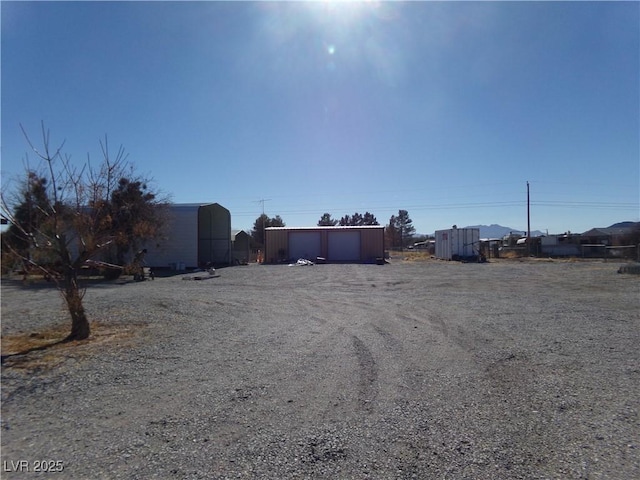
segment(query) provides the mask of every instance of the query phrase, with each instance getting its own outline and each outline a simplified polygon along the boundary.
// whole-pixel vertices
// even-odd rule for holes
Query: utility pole
[[[264,205],[266,201],[270,201],[272,199],[264,199],[264,198],[259,200],[255,203],[261,203],[262,207],[262,215],[261,217],[263,225],[263,247],[264,251],[263,252],[263,256],[267,255],[266,254],[266,228],[265,209]]]
[[[527,236],[527,254],[530,255],[531,253],[531,248],[530,244],[531,240],[530,215],[530,192],[529,183],[527,180]]]

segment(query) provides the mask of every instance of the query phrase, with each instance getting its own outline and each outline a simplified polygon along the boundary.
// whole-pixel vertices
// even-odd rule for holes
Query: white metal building
[[[144,261],[148,266],[158,268],[169,268],[181,270],[200,267],[209,264],[222,266],[231,264],[232,255],[231,242],[231,219],[229,210],[216,203],[210,204],[174,204],[169,206],[167,221],[162,239],[146,245],[148,251]]]
[[[480,243],[480,232],[479,228],[453,228],[445,230],[439,230],[435,232],[435,257],[447,260],[454,260],[477,257],[479,255]]]
[[[580,256],[583,254],[583,250],[580,244],[580,235],[570,235],[564,234],[562,235],[548,235],[540,238],[541,253],[545,255],[556,256]]]

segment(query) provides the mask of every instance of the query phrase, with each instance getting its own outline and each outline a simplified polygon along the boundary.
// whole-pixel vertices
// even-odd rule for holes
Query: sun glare
[[[324,0],[320,2],[309,2],[313,7],[319,9],[333,21],[343,24],[347,24],[358,21],[364,15],[371,11],[372,8],[376,8],[380,2],[370,0],[368,1],[346,0]]]
[[[300,2],[265,2],[264,9],[267,14],[263,17],[261,30],[270,47],[271,68],[279,75],[287,74],[287,78],[302,72],[315,71],[319,67],[323,68],[337,79],[347,75],[366,72],[367,78],[374,78],[394,86],[404,71],[404,50],[397,40],[399,36],[391,34],[398,26],[397,21],[399,17],[396,4],[374,1],[324,1]]]

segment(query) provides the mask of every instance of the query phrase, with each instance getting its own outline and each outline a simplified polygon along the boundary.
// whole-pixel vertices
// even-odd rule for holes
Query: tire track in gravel
[[[287,327],[289,340],[293,342],[286,349],[300,351],[293,383],[289,381],[283,388],[292,397],[296,397],[295,389],[307,392],[307,398],[314,397],[309,415],[327,419],[347,418],[379,410],[379,403],[395,399],[397,382],[400,372],[398,365],[402,357],[402,342],[393,336],[385,326],[371,321],[380,311],[380,306],[359,296],[353,299],[350,288],[334,293],[332,302],[326,303],[327,294],[316,289],[294,292],[298,307],[294,311],[283,312],[283,318],[292,316],[296,319]],[[358,289],[368,289],[373,287],[367,286],[363,287],[354,281]],[[275,303],[269,302],[269,308],[276,307]],[[384,392],[383,399],[379,398],[380,391]]]
[[[406,357],[405,346],[405,334],[412,334],[415,326],[402,326],[402,332],[397,332],[398,322],[395,316],[388,311],[392,306],[381,305],[379,301],[358,299],[352,300],[345,296],[336,295],[336,299],[329,306],[323,305],[324,314],[321,321],[332,334],[322,337],[324,345],[318,345],[320,349],[342,345],[336,352],[341,370],[348,369],[345,373],[351,380],[348,386],[350,394],[341,396],[349,406],[349,410],[343,410],[344,415],[353,415],[377,413],[383,415],[390,404],[394,404],[407,388],[405,372],[414,370],[417,363]],[[318,372],[321,378],[328,374],[323,370]]]
[[[358,336],[354,335],[352,337],[353,347],[358,364],[359,370],[359,377],[357,391],[357,402],[365,411],[372,411],[372,403],[375,399],[377,395],[378,367],[370,349],[365,344]]]

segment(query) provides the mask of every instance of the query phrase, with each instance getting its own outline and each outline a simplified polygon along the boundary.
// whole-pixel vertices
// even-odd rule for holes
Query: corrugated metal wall
[[[167,219],[164,229],[164,238],[144,245],[148,252],[145,258],[145,263],[152,267],[176,267],[182,263],[186,267],[198,266],[198,205],[171,205],[167,214]]]
[[[231,261],[231,223],[230,212],[219,204],[215,203],[210,205],[188,204],[178,204],[170,205],[162,239],[145,245],[148,251],[144,261],[148,266],[162,268],[195,268],[210,262],[219,265],[229,265]]]
[[[198,213],[198,266],[203,266],[210,263],[216,265],[227,265],[231,264],[231,219],[229,210],[216,203],[213,204],[200,206]]]
[[[435,254],[436,258],[450,260],[459,257],[471,257],[479,254],[479,229],[475,228],[454,228],[456,229],[441,230],[435,231]]]
[[[379,258],[384,258],[384,226],[376,229],[365,229],[361,231],[361,259],[364,261],[373,261]]]
[[[277,263],[280,261],[285,261],[289,259],[288,246],[288,230],[284,229],[271,229],[267,228],[265,232],[266,236],[266,246],[264,258],[266,263]]]

